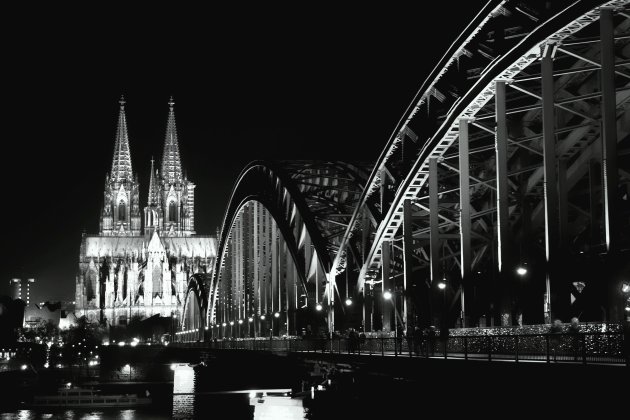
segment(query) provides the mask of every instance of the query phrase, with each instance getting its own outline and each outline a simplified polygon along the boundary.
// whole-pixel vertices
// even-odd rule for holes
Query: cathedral
[[[131,318],[137,316],[144,318],[156,315],[180,318],[189,277],[197,272],[210,273],[216,256],[216,237],[195,234],[194,210],[195,184],[188,179],[182,169],[175,119],[174,102],[171,97],[160,169],[156,168],[152,159],[147,204],[141,212],[140,191],[137,174],[133,172],[125,108],[125,100],[121,99],[111,172],[105,178],[104,201],[100,217],[100,231],[98,235],[83,234],[80,249],[79,269],[76,281],[76,316],[86,315],[90,322],[102,321],[110,325],[126,325]]]

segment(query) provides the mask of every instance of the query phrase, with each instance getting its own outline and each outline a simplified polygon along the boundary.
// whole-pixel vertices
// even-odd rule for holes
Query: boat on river
[[[99,390],[80,388],[59,388],[56,395],[40,395],[34,397],[31,406],[36,407],[132,407],[151,404],[151,398],[140,397],[135,394],[102,394]]]

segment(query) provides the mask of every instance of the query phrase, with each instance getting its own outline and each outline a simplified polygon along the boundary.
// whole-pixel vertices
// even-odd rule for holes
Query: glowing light
[[[230,323],[230,326],[232,326],[234,325],[234,321],[230,321],[229,325]]]
[[[117,344],[121,347],[125,346],[125,342],[123,341],[121,341]]]
[[[130,344],[130,346],[134,347],[137,346],[138,342],[136,341],[132,341]]]
[[[210,328],[207,326],[206,325],[205,330],[208,330]]]
[[[352,299],[348,298],[345,301],[346,306],[351,306],[352,304]]]
[[[517,274],[521,276],[526,275],[528,271],[525,267],[519,266],[516,270]]]
[[[241,320],[240,318],[238,321],[239,324],[242,324],[243,322],[242,318]]]
[[[266,316],[265,315],[261,315],[260,318],[261,320],[265,320]]]
[[[438,283],[438,288],[442,290],[446,288],[446,283],[443,281],[442,281]]]
[[[45,368],[49,368],[49,364],[47,361],[44,365]]]
[[[108,341],[103,341],[102,345],[105,346],[109,346],[110,344],[110,342]]]
[[[391,292],[387,291],[386,290],[383,294],[383,298],[388,300],[391,299],[392,295]]]
[[[26,365],[21,365],[21,370],[26,370],[28,366]]]
[[[69,382],[65,385],[69,388],[73,385],[71,384],[73,383]]]
[[[625,307],[625,311],[630,312],[630,305],[628,305]]]
[[[221,324],[223,325],[221,326],[226,327],[227,324],[225,322]]]
[[[136,336],[135,338],[134,336],[133,341],[138,342],[139,342],[139,340]]]
[[[130,365],[129,364],[125,364],[127,365],[124,365],[125,370],[126,369],[130,369]]]
[[[319,302],[315,307],[317,311],[321,311],[323,307],[322,306]]]
[[[171,370],[175,371],[177,365],[175,364],[171,364],[170,369],[171,367]]]
[[[253,318],[251,317],[249,317],[248,320],[248,322],[253,322]]]
[[[626,293],[630,292],[630,284],[628,283],[624,283],[622,287],[622,292]]]
[[[279,312],[275,312],[274,315],[275,319],[276,318],[280,317],[280,313]]]
[[[255,398],[256,397],[256,393],[252,391],[249,393],[249,397],[251,398]]]

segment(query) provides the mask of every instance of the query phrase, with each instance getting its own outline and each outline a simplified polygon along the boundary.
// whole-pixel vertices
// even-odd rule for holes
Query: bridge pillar
[[[388,291],[393,294],[391,301],[395,298],[395,293],[390,280],[390,259],[391,245],[390,241],[383,241],[381,246],[382,264],[382,281],[381,285],[382,289],[381,294],[382,320],[382,331],[393,331],[392,328],[391,321],[392,309],[390,300],[384,299],[383,294]]]
[[[432,292],[433,288],[438,282],[442,280],[442,273],[440,256],[441,246],[439,232],[439,210],[438,203],[439,197],[437,158],[429,158],[429,206],[430,238],[430,272],[431,276],[428,288],[428,304],[429,324],[435,323],[432,318],[433,314],[431,309],[432,303]],[[445,323],[445,313],[446,305],[443,303],[442,320]]]
[[[412,301],[409,297],[410,291],[410,287],[413,283],[414,254],[413,253],[413,234],[412,211],[412,204],[410,199],[405,199],[403,203],[403,252],[404,266],[403,289],[403,300],[402,317],[405,326],[409,326],[409,317],[415,325],[415,320],[414,318],[415,312],[413,308],[409,309],[407,305],[411,306]]]
[[[497,249],[499,281],[499,312],[501,325],[506,326],[512,324],[511,315],[512,305],[511,292],[510,259],[511,255],[510,244],[509,207],[508,152],[508,131],[506,113],[506,81],[495,81],[495,106],[496,130],[495,141],[496,175],[497,229]]]
[[[459,176],[460,198],[460,216],[459,220],[460,232],[460,260],[461,274],[460,297],[460,317],[462,327],[466,327],[465,290],[471,274],[471,215],[470,192],[469,165],[469,135],[468,119],[463,118],[459,120]]]
[[[601,77],[602,105],[602,129],[603,133],[602,156],[603,197],[604,211],[604,226],[608,266],[612,268],[618,264],[619,234],[620,229],[618,195],[619,182],[617,158],[617,111],[615,83],[615,58],[613,8],[601,7],[600,12]],[[620,302],[619,294],[621,289],[621,280],[616,279],[611,268],[607,277],[607,322],[619,322],[625,318],[624,311],[625,304]]]
[[[603,141],[602,154],[603,178],[604,225],[607,251],[611,253],[616,251],[617,211],[618,170],[617,163],[617,139],[615,75],[614,28],[612,8],[601,8],[600,25],[601,67],[602,115]]]

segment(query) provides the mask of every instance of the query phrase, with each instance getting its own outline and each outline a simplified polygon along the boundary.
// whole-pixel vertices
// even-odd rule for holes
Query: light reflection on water
[[[166,415],[162,415],[146,411],[141,411],[134,409],[115,409],[115,408],[99,410],[79,409],[57,410],[53,410],[42,408],[37,409],[21,410],[11,413],[4,413],[0,414],[0,420],[59,420],[65,419],[70,420],[125,420],[166,419],[171,418]]]
[[[157,412],[155,407],[132,409],[117,409],[113,408],[101,409],[50,409],[42,408],[30,410],[17,410],[13,412],[0,414],[0,420],[39,420],[43,419],[88,420],[141,420],[150,419],[154,420],[171,418],[178,419],[208,418],[208,413],[221,413],[228,416],[229,420],[249,419],[262,420],[301,420],[305,418],[303,405],[301,400],[286,396],[258,393],[250,395],[250,390],[245,390],[220,394],[214,393],[198,392],[196,374],[193,368],[185,364],[174,366],[174,377],[172,407],[171,413],[161,409]],[[216,417],[215,420],[224,418]]]
[[[301,400],[292,398],[288,396],[268,395],[261,393],[250,393],[250,390],[234,391],[223,393],[210,393],[198,392],[196,373],[193,368],[185,364],[174,365],[174,387],[172,419],[207,418],[208,413],[230,413],[229,419],[281,420],[299,420],[304,419],[304,408]]]

